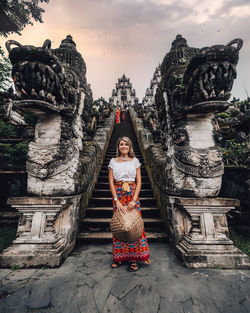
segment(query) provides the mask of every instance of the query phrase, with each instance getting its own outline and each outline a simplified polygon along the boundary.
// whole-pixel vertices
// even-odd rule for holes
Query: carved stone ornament
[[[175,145],[174,147],[175,151],[174,159],[175,161],[175,165],[180,171],[192,176],[205,178],[221,176],[224,172],[224,164],[222,160],[222,154],[218,147],[213,147],[205,149],[195,149],[189,146],[179,147]]]
[[[29,145],[28,158],[26,165],[26,169],[28,174],[35,177],[42,179],[48,178],[56,175],[67,170],[67,169],[71,164],[72,162],[76,162],[79,152],[78,152],[76,139],[60,144],[48,145],[39,145],[35,143],[31,142]]]

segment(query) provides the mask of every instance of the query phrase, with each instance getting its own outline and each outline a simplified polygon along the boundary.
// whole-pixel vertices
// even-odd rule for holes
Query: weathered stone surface
[[[110,267],[112,260],[111,245],[97,246],[84,246],[75,250],[59,269],[42,269],[9,271],[8,276],[1,279],[0,290],[0,311],[4,313],[14,312],[19,313],[35,312],[40,313],[66,313],[70,312],[81,313],[119,312],[124,313],[138,312],[163,313],[203,312],[216,313],[225,312],[236,313],[245,313],[249,311],[250,271],[232,270],[191,269],[185,268],[171,252],[167,244],[151,244],[150,249],[152,265],[148,266],[143,266],[135,273],[128,272],[125,265],[116,269]],[[95,281],[90,277],[88,264],[96,272],[103,271],[103,275],[97,275]],[[90,263],[93,258],[95,262]]]
[[[114,115],[110,116],[111,110],[106,113],[104,127],[96,131],[96,122],[93,112],[93,100],[91,88],[86,79],[86,66],[81,54],[77,52],[75,43],[70,35],[61,42],[59,49],[51,50],[51,42],[47,39],[42,47],[24,46],[14,41],[8,41],[6,45],[13,65],[13,77],[16,89],[17,99],[12,107],[22,112],[28,112],[37,118],[34,142],[30,142],[27,157],[26,169],[28,174],[27,187],[27,192],[34,197],[12,198],[9,203],[21,213],[18,226],[17,237],[12,246],[5,250],[0,257],[0,264],[5,267],[16,265],[20,267],[50,266],[52,267],[59,266],[72,250],[74,246],[79,222],[84,213],[93,190],[112,131],[114,120]],[[18,46],[12,49],[12,45]]]
[[[200,188],[198,197],[182,197],[168,196],[169,192],[168,185],[171,178],[172,161],[176,158],[176,151],[171,150],[172,156],[170,160],[160,144],[154,144],[147,135],[148,130],[144,129],[139,118],[133,109],[130,109],[130,113],[141,149],[145,159],[148,172],[152,180],[155,196],[167,229],[169,231],[173,247],[179,246],[175,250],[186,266],[195,267],[209,267],[213,268],[219,266],[225,268],[248,268],[250,265],[249,258],[238,249],[234,247],[232,242],[228,239],[228,227],[226,213],[239,205],[239,201],[234,199],[218,198],[208,198],[204,196],[214,188],[218,180],[208,171],[208,177],[203,182]],[[195,187],[194,179],[201,179],[198,177],[187,177],[183,174],[176,176],[175,184],[180,183],[180,190],[184,191],[183,181]],[[203,132],[194,130],[190,132],[192,138],[191,143],[194,146],[201,141],[199,139]],[[183,161],[185,158],[188,162],[188,155],[191,150],[180,148],[180,153],[179,158]],[[207,121],[203,121],[202,130],[208,127],[211,131],[210,126]],[[213,156],[213,150],[211,150],[211,159]],[[203,133],[203,142],[206,136]],[[194,126],[188,124],[191,128]]]
[[[149,111],[148,107],[133,106],[138,115],[133,117],[138,134],[142,139],[141,129],[137,117],[143,121],[144,127],[150,130],[155,143],[161,143],[160,154],[165,156],[167,162],[159,162],[161,166],[154,167],[155,159],[160,159],[153,149],[144,153],[151,155],[149,165],[156,180],[163,168],[167,167],[166,179],[161,182],[161,190],[166,193],[194,197],[217,197],[221,184],[221,179],[224,169],[222,154],[215,141],[214,114],[226,110],[228,106],[227,100],[229,99],[233,81],[236,77],[236,67],[243,42],[240,38],[233,40],[226,45],[219,45],[198,49],[188,46],[187,41],[181,35],[177,35],[170,50],[164,58],[160,67],[161,80],[158,84],[155,94],[147,89],[146,98],[153,110]]]

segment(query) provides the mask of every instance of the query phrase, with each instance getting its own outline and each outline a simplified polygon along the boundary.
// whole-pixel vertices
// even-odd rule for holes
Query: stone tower
[[[122,108],[126,108],[132,106],[134,106],[137,102],[138,104],[138,98],[136,98],[136,94],[135,89],[132,88],[132,83],[130,82],[130,78],[127,78],[124,73],[122,77],[118,79],[118,83],[116,83],[116,87],[112,92],[112,97],[110,98],[110,102],[113,106]]]

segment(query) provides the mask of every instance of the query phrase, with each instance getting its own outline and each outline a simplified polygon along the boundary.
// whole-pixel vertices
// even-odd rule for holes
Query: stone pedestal
[[[82,195],[58,197],[17,197],[8,199],[8,203],[18,211],[20,215],[17,233],[17,237],[9,248],[5,249],[0,256],[0,266],[5,267],[10,267],[16,265],[20,267],[32,267],[43,266],[56,267],[60,265],[63,260],[67,257],[74,247],[78,225],[79,213]]]
[[[250,268],[250,262],[249,257],[240,250],[234,246],[232,241],[228,237],[228,229],[226,213],[230,210],[239,205],[239,201],[234,199],[214,198],[188,198],[169,196],[167,199],[167,211],[169,222],[172,243],[176,253],[187,267],[194,268]]]

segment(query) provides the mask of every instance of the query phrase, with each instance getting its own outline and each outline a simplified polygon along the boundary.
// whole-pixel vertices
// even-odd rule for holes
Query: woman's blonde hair
[[[135,156],[133,149],[132,141],[131,141],[129,137],[123,136],[124,137],[120,137],[117,142],[116,157],[119,157],[121,154],[119,150],[119,145],[121,141],[122,140],[128,143],[129,145],[129,149],[128,156],[132,158],[136,157]]]

